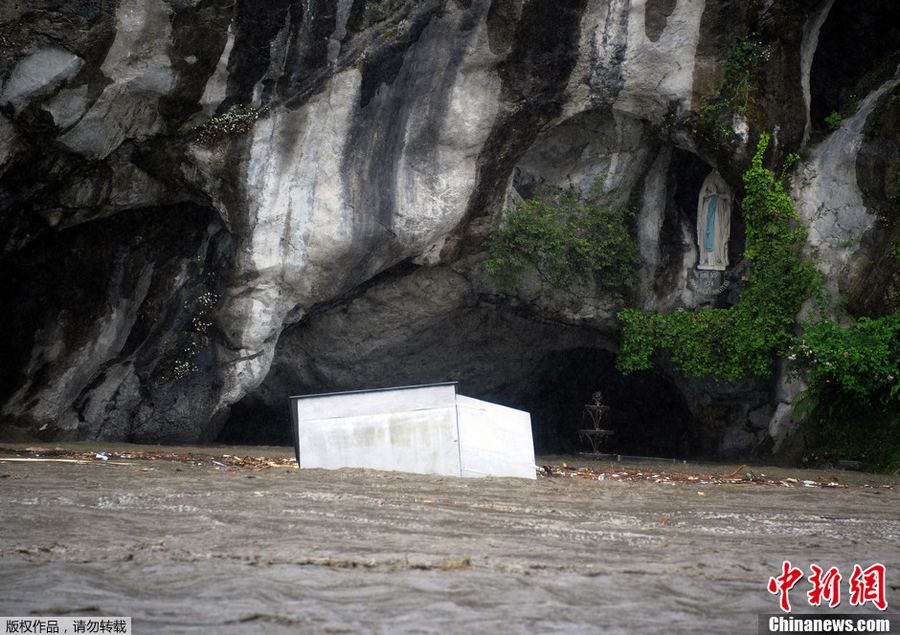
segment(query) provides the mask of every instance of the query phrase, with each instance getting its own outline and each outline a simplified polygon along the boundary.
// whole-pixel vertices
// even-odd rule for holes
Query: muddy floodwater
[[[5,461],[0,455],[0,615],[131,615],[136,633],[689,633],[756,633],[757,613],[777,613],[777,599],[765,590],[769,577],[779,574],[785,559],[807,570],[810,563],[838,566],[847,579],[854,565],[886,564],[890,613],[900,606],[900,500],[896,477],[752,467],[742,470],[795,480],[786,485],[690,481],[542,478],[537,480],[444,478],[357,470],[325,471],[278,467],[260,469],[180,461]],[[740,473],[739,466],[612,464],[645,474],[676,470],[705,474]],[[195,453],[289,457],[287,448],[194,448]],[[833,478],[849,487],[803,487],[802,481]],[[806,585],[798,585],[790,596],[794,606],[805,607]],[[577,457],[542,457],[540,462],[587,464]]]

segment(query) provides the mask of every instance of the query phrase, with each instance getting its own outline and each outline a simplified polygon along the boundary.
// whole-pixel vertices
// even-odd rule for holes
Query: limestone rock
[[[166,47],[171,38],[171,19],[169,7],[161,0],[124,0],[118,8],[116,36],[100,68],[101,72],[111,81],[77,125],[60,138],[61,142],[73,150],[94,159],[104,159],[126,139],[144,138],[161,130],[162,123],[159,111],[159,99],[174,87],[174,78]]]
[[[17,132],[13,123],[9,121],[6,117],[0,114],[0,172],[11,158],[15,150],[17,139]]]
[[[898,82],[890,81],[865,98],[854,115],[849,118],[814,151],[812,157],[801,166],[792,194],[798,212],[809,230],[809,244],[814,253],[819,270],[825,275],[834,294],[846,289],[849,265],[862,246],[864,235],[874,227],[875,215],[864,203],[857,179],[857,156],[861,146],[863,129],[872,109],[882,94],[892,89]]]
[[[15,112],[19,112],[34,100],[50,94],[57,88],[76,74],[84,63],[83,59],[65,50],[53,46],[39,49],[20,60],[6,80],[0,93],[0,106],[9,104]]]
[[[61,90],[54,98],[46,103],[44,107],[51,115],[57,127],[63,129],[68,128],[75,124],[87,110],[88,104],[88,85],[83,85],[77,88]]]
[[[769,428],[769,435],[774,441],[774,445],[773,452],[777,453],[785,443],[791,434],[795,432],[797,427],[793,419],[793,408],[790,404],[784,403],[779,403],[770,421]]]

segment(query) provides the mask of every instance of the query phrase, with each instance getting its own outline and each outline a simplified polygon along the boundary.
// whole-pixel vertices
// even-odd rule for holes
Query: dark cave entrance
[[[289,406],[289,397],[294,395],[285,392],[282,402],[275,404],[266,401],[253,392],[234,404],[222,429],[214,441],[215,443],[231,445],[258,445],[289,446],[293,444]],[[301,391],[297,394],[304,394],[308,391]]]
[[[812,131],[821,133],[829,129],[826,119],[834,112],[850,115],[847,111],[852,105],[893,75],[900,60],[900,3],[896,0],[870,0],[865,3],[865,11],[860,11],[861,3],[850,0],[836,0],[821,30],[810,74],[810,112]]]
[[[602,427],[615,430],[615,435],[604,447],[611,452],[625,455],[681,458],[695,455],[693,419],[682,394],[672,382],[660,373],[649,371],[626,376],[615,370],[615,354],[603,349],[585,347],[547,353],[532,371],[528,381],[512,383],[486,390],[479,389],[480,383],[461,380],[459,393],[527,410],[531,413],[536,453],[574,453],[591,451],[589,445],[579,440],[578,429],[591,426],[586,420],[582,423],[582,411],[595,391],[600,390],[609,409]],[[255,394],[249,395],[234,406],[228,420],[217,438],[216,443],[251,445],[288,445],[292,443],[288,407],[288,395],[285,391],[282,401],[271,403]],[[410,383],[406,377],[394,377],[385,369],[380,386],[406,385]],[[347,386],[321,386],[303,388],[299,394],[345,390]],[[427,382],[441,380],[428,376]],[[501,363],[497,373],[503,372]]]
[[[602,391],[604,403],[610,407],[603,420],[602,428],[614,430],[615,434],[605,445],[605,451],[624,455],[680,458],[692,455],[692,417],[684,398],[676,386],[660,373],[649,371],[624,376],[614,368],[615,356],[609,351],[590,348],[580,348],[547,354],[537,370],[538,388],[530,403],[536,452],[541,453],[590,451],[590,446],[579,440],[578,429],[591,426],[586,418],[582,423],[583,409],[595,391]]]
[[[363,294],[315,313],[282,332],[268,374],[262,384],[233,406],[215,441],[220,443],[255,445],[291,445],[292,441],[289,396],[457,381],[460,394],[531,412],[535,452],[540,453],[567,453],[591,450],[579,440],[583,407],[598,389],[604,392],[604,401],[611,407],[603,426],[617,431],[608,448],[620,454],[677,458],[697,454],[692,435],[695,423],[680,388],[662,373],[651,371],[624,376],[615,369],[614,343],[602,330],[538,318],[526,309],[479,300],[465,280],[451,270],[438,268],[405,269],[370,286]]]

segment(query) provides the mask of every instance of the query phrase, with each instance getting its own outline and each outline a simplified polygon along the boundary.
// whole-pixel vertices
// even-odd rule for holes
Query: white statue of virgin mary
[[[730,188],[717,171],[713,170],[704,181],[699,196],[697,220],[697,232],[699,252],[698,269],[724,271],[728,265],[728,243],[730,235],[730,224],[732,197]]]

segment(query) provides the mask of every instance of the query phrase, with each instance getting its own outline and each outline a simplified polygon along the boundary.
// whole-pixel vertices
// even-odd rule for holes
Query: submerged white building
[[[295,450],[300,468],[366,468],[451,476],[476,477],[486,476],[536,478],[530,413],[459,395],[455,383],[414,386],[291,397],[291,405]]]

